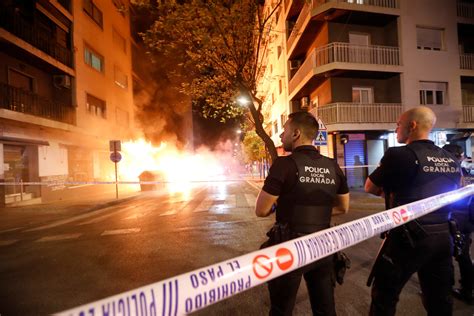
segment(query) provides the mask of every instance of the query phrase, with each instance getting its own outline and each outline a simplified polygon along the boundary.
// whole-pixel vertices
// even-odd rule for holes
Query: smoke
[[[137,122],[142,131],[145,138],[157,144],[163,141],[171,142],[175,142],[178,148],[184,148],[192,139],[192,120],[191,101],[189,97],[180,91],[181,83],[172,77],[171,74],[174,70],[174,66],[168,61],[160,61],[152,63],[149,58],[144,58],[146,55],[142,53],[142,58],[137,58],[136,62],[142,65],[137,65],[137,69],[147,69],[141,75],[143,79],[137,82],[135,94],[136,116]]]

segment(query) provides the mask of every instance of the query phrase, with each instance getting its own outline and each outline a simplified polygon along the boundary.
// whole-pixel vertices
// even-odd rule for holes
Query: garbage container
[[[143,171],[139,176],[139,180],[142,181],[161,181],[163,180],[161,175],[159,172],[147,171]],[[158,186],[157,184],[140,184],[141,191],[148,191],[157,190]]]

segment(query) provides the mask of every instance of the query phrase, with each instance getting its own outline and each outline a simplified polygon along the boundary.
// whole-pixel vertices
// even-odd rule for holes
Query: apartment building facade
[[[267,69],[272,68],[273,76],[267,74],[266,88],[261,90],[266,102],[269,124],[268,129],[277,145],[284,121],[288,113],[299,110],[308,110],[322,121],[327,129],[326,145],[319,147],[322,153],[337,159],[340,165],[349,166],[360,164],[371,166],[364,169],[348,168],[346,172],[351,187],[361,187],[365,175],[373,170],[388,147],[398,145],[394,132],[398,115],[415,105],[428,105],[437,114],[438,120],[431,137],[439,147],[449,142],[462,145],[467,155],[472,156],[471,133],[474,129],[474,7],[473,1],[439,0],[284,0],[276,13],[280,16],[273,18],[277,40],[273,41],[274,48],[268,59]],[[267,1],[267,6],[271,8],[272,3]]]
[[[113,165],[109,159],[109,139],[130,139],[133,135],[133,96],[131,80],[131,52],[130,41],[129,2],[124,0],[51,0],[17,1],[3,1],[0,7],[0,180],[7,183],[58,181],[85,181],[113,179]],[[91,187],[62,185],[0,185],[0,205],[31,199],[46,201],[60,199],[68,195],[75,195]]]

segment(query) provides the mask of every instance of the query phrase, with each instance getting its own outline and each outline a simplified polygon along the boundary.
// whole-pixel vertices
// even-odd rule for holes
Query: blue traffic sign
[[[327,144],[327,140],[328,134],[327,136],[327,131],[321,130],[319,130],[317,135],[315,139],[313,141],[313,145],[316,146],[326,146]]]
[[[110,160],[115,163],[117,163],[121,161],[122,157],[120,153],[121,152],[112,152],[110,155]]]

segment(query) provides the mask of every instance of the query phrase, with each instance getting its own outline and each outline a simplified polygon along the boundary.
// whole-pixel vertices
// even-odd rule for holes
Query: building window
[[[114,66],[114,80],[115,84],[125,89],[128,87],[128,78],[126,74],[119,68],[116,66]]]
[[[435,50],[439,51],[444,49],[443,41],[444,33],[443,29],[430,28],[422,27],[416,27],[417,37],[417,48],[425,50]]]
[[[463,89],[462,87],[461,91],[462,97],[462,105],[474,105],[474,90]]]
[[[125,38],[118,33],[114,28],[113,31],[113,41],[115,46],[125,53],[126,53],[126,42]]]
[[[282,51],[282,46],[278,45],[280,46],[277,46],[277,58],[279,59],[281,55]]]
[[[125,13],[127,10],[127,9],[123,1],[121,0],[112,0],[113,3],[119,13],[124,17],[125,17]]]
[[[370,38],[369,34],[355,33],[350,32],[349,35],[349,43],[352,44],[358,45],[367,46],[370,44]]]
[[[33,92],[35,91],[35,85],[34,78],[26,74],[11,68],[8,68],[8,81],[9,85],[24,90],[24,91]]]
[[[283,89],[282,85],[282,81],[280,78],[279,83],[279,94],[281,94]]]
[[[287,120],[287,115],[285,111],[283,114],[281,114],[280,118],[281,122],[281,126],[283,127]]]
[[[97,70],[101,72],[103,72],[104,66],[104,58],[100,55],[87,46],[85,46],[84,51],[84,60],[86,64]]]
[[[102,118],[106,118],[106,102],[87,93],[86,94],[86,108],[88,112],[92,115]]]
[[[446,104],[447,83],[439,82],[420,82],[420,89],[419,93],[420,95],[420,104],[425,105],[441,105]]]
[[[273,135],[278,135],[278,122],[276,119],[273,123]]]
[[[276,103],[275,102],[275,100],[274,93],[271,94],[272,104]]]
[[[92,0],[83,0],[83,9],[87,14],[88,15],[102,28],[103,28],[103,15],[101,10],[96,6]]]
[[[68,40],[69,36],[67,32],[61,28],[60,27],[56,27],[56,42],[61,46],[65,48],[68,48]]]
[[[352,102],[355,103],[359,103],[368,104],[373,103],[373,89],[370,87],[352,87]]]

